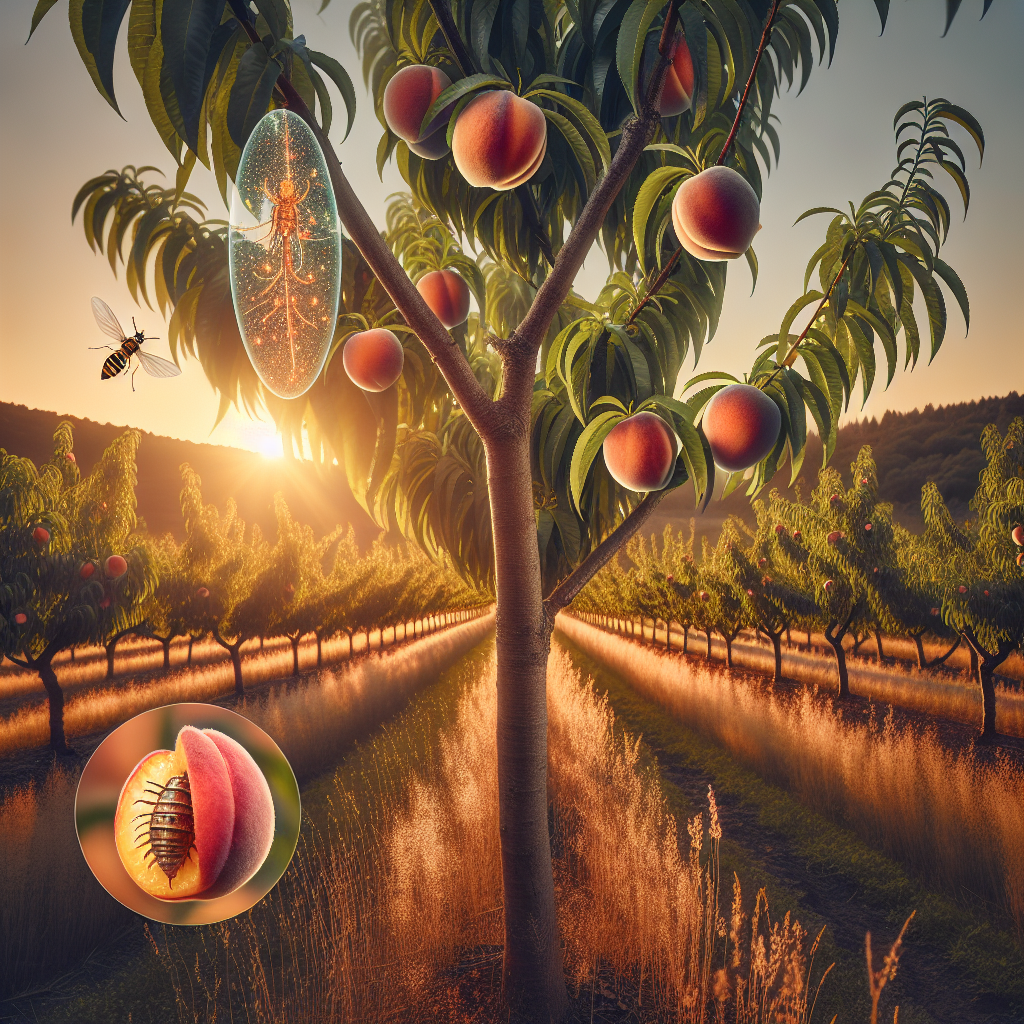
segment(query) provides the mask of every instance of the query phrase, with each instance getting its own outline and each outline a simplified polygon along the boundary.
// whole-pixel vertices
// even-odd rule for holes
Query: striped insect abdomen
[[[141,833],[137,843],[148,843],[147,857],[152,854],[155,863],[167,875],[169,885],[189,856],[195,844],[194,818],[189,780],[187,772],[179,776],[174,776],[162,787],[152,781],[147,784],[154,788],[146,792],[155,797],[154,801],[140,800],[135,802],[152,804],[152,811],[138,815],[142,820],[136,831],[148,827],[148,831]]]
[[[128,362],[128,358],[120,349],[114,352],[104,361],[101,373],[101,379],[108,379],[116,375],[124,369]]]

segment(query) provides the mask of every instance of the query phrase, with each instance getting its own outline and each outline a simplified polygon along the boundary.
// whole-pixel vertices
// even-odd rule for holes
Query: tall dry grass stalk
[[[173,703],[210,701],[234,692],[234,679],[231,661],[221,661],[197,668],[180,668],[150,679],[135,682],[125,679],[85,689],[68,700],[64,713],[65,731],[69,738],[90,734],[120,723],[145,710]],[[19,750],[46,745],[50,741],[47,702],[42,701],[21,707],[0,721],[0,756]],[[271,680],[289,678],[292,672],[292,649],[278,647],[248,656],[243,663],[243,676],[246,687],[254,687]],[[396,656],[412,652],[413,659],[430,658],[425,652],[438,649],[430,643],[445,636],[475,636],[478,642],[491,626],[492,617],[485,616],[393,650]],[[348,660],[348,638],[336,639],[323,643],[324,660],[328,663]],[[326,731],[299,709],[294,712],[294,723],[279,719],[289,727]],[[329,689],[335,675],[326,670],[322,675]],[[365,649],[365,639],[356,638],[356,653]],[[384,647],[385,660],[392,655],[392,648]],[[307,663],[303,668],[308,672],[314,666]],[[296,747],[296,756],[302,756],[302,750]],[[388,677],[386,671],[382,683],[386,685]]]
[[[360,779],[343,781],[334,796],[335,820],[328,837],[309,835],[277,891],[246,916],[201,932],[202,953],[180,947],[160,951],[174,976],[180,1019],[190,1024],[226,1019],[251,1022],[437,1022],[458,1019],[453,969],[458,962],[498,966],[502,936],[495,749],[496,701],[494,664],[464,691],[454,722],[421,757],[418,737],[385,734],[374,741]],[[550,790],[556,817],[557,881],[567,969],[576,995],[585,997],[598,976],[636,1004],[642,1021],[704,1022],[712,1009],[742,1024],[803,1024],[808,1018],[808,967],[805,934],[794,922],[771,925],[762,891],[751,919],[744,918],[737,881],[732,933],[718,911],[718,848],[721,832],[712,793],[707,823],[700,814],[687,824],[689,842],[681,852],[675,821],[668,813],[656,774],[640,766],[639,741],[615,732],[613,713],[578,676],[564,653],[554,653],[549,670]],[[740,948],[733,969],[722,968],[730,939]]]
[[[0,846],[4,863],[0,874],[0,997],[22,992],[77,964],[121,929],[139,920],[103,891],[83,860],[75,831],[74,801],[79,769],[54,768],[43,784],[15,788],[0,803]],[[392,714],[416,688],[432,682],[493,629],[493,616],[486,616],[398,648],[385,650],[300,684],[279,687],[247,700],[238,709],[273,735],[288,755],[300,779],[328,769],[337,762],[340,752]],[[283,907],[283,914],[302,914],[301,892],[317,879],[296,881],[297,898]],[[335,864],[333,871],[361,870],[357,861]],[[182,699],[197,700],[193,688],[180,693]],[[165,689],[158,689],[157,698],[176,698]],[[318,923],[302,922],[298,927],[316,929]],[[122,718],[124,705],[116,706]]]
[[[927,884],[989,900],[1009,914],[1019,930],[1024,929],[1024,771],[999,754],[993,763],[984,763],[970,751],[954,753],[944,747],[934,729],[895,728],[890,717],[861,724],[845,720],[841,703],[819,699],[810,688],[791,698],[775,694],[762,680],[701,666],[628,641],[563,615],[558,625],[569,639],[648,698],[664,706],[679,722],[712,740],[768,780],[784,787],[813,809],[850,828],[927,880]]]

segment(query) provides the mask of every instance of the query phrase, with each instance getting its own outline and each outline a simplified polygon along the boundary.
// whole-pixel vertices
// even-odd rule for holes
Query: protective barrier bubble
[[[230,281],[235,312],[244,345],[255,370],[266,387],[279,397],[294,398],[308,390],[321,372],[331,344],[338,310],[342,264],[341,234],[335,200],[322,150],[309,127],[298,115],[286,110],[273,110],[260,120],[247,142],[240,159],[230,213],[229,248]]]

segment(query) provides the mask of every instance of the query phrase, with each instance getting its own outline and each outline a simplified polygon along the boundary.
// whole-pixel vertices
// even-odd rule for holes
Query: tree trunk
[[[55,753],[62,755],[72,755],[76,752],[67,745],[64,729],[63,715],[64,709],[64,695],[51,664],[53,654],[45,651],[33,665],[39,675],[47,694],[48,701],[50,736],[50,744]]]
[[[787,626],[786,631],[787,649],[791,649],[792,645],[790,628],[791,627]]]
[[[733,667],[732,654],[732,646],[733,638],[723,633],[722,635],[726,645],[726,665],[729,669]]]
[[[259,649],[261,653],[264,651],[264,637],[261,635],[259,638]]]
[[[969,642],[968,646],[970,657],[970,665],[969,672],[971,680],[981,683],[979,669],[979,662],[977,650],[974,645]]]
[[[779,683],[782,678],[781,632],[775,633],[769,631],[768,636],[770,637],[774,651],[774,674],[773,683]]]
[[[879,664],[883,664],[885,659],[881,634],[880,630],[876,627],[874,631],[874,635],[876,640],[876,644]]]
[[[289,637],[292,649],[293,659],[293,667],[292,674],[295,678],[299,676],[299,658],[298,656],[299,646],[301,639],[301,634],[294,637]]]
[[[189,637],[188,646],[187,664],[190,668],[192,664],[193,647],[195,639],[191,634]]]
[[[812,635],[810,630],[806,631],[808,651],[811,652],[812,642]]]
[[[350,660],[352,659],[354,651],[353,650],[353,633],[350,632],[347,634],[349,643],[348,658]]]
[[[833,633],[833,627],[839,625],[831,622],[824,632],[825,638],[833,649],[837,663],[838,679],[838,697],[843,698],[849,697],[848,669],[847,670],[846,653],[842,641],[847,631],[844,627],[837,633]]]
[[[170,649],[172,637],[168,636],[167,638],[161,641],[163,648],[163,669],[170,669]]]
[[[322,640],[323,638],[321,633],[317,632],[316,634],[317,650],[317,667],[318,669],[322,668]]]
[[[925,657],[922,640],[922,634],[911,634],[916,647],[917,655],[917,664],[920,669],[924,669],[926,665]]]
[[[110,681],[114,679],[114,661],[115,651],[117,643],[120,638],[120,633],[105,645],[106,652],[107,666],[105,680]]]
[[[73,664],[75,661],[75,648],[73,645],[70,650],[70,660]]]
[[[666,620],[666,650],[671,652],[671,620]]]
[[[688,626],[684,624],[683,627],[683,643],[682,652],[684,655],[687,654],[688,646]]]
[[[512,1011],[536,1022],[561,1021],[569,1009],[555,903],[548,819],[547,766],[547,666],[553,622],[544,610],[534,508],[528,430],[529,394],[505,396],[502,400],[518,398],[528,413],[500,439],[485,443],[494,550],[497,607],[496,632],[497,688],[497,757],[504,921],[503,994]]]
[[[234,674],[235,693],[240,696],[244,694],[241,660],[239,649],[241,645],[240,642],[228,648],[233,668]]]
[[[712,657],[712,643],[711,630],[706,628],[707,649],[706,658],[710,661]]]
[[[981,660],[979,672],[979,680],[982,692],[983,703],[981,732],[978,737],[978,741],[984,743],[992,742],[996,735],[996,699],[993,676],[997,662],[987,656]]]

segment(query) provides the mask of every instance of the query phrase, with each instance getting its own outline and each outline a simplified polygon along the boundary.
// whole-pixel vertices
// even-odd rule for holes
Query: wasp
[[[97,297],[91,299],[94,317],[101,331],[119,343],[118,349],[108,345],[91,347],[95,350],[101,348],[112,349],[112,354],[104,361],[101,372],[101,380],[114,377],[129,366],[132,356],[137,356],[142,367],[150,376],[166,378],[179,375],[182,371],[171,361],[142,351],[141,346],[144,341],[157,339],[145,336],[132,319],[134,334],[128,337],[108,304]],[[132,372],[132,390],[134,391],[134,376],[138,366]]]

